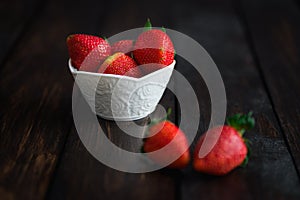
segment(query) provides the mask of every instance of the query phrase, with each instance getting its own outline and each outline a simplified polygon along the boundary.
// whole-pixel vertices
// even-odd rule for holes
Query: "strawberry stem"
[[[170,108],[168,108],[167,113],[165,118],[168,119],[170,116],[172,112],[172,109]]]
[[[149,123],[149,127],[150,127],[161,122],[168,120],[168,119],[172,112],[172,109],[170,108],[169,107],[166,114],[163,118],[159,119],[155,119],[151,120],[150,125]]]
[[[255,121],[253,117],[252,116],[252,112],[249,112],[249,113],[245,115],[241,114],[237,114],[232,116],[232,117],[227,118],[227,124],[230,126],[234,127],[241,135],[242,137],[245,132],[245,131],[249,130],[253,128],[255,124]]]
[[[149,18],[148,18],[145,25],[144,26],[144,31],[147,31],[152,29],[152,25]]]
[[[109,44],[110,44],[109,39],[108,41],[107,37],[103,36],[103,39]]]
[[[170,108],[168,108],[166,115],[162,118],[159,119],[155,118],[157,119],[152,119],[150,122],[146,131],[146,135],[150,134],[149,133],[149,128],[157,124],[168,120],[169,117],[172,112],[172,109]],[[144,141],[148,138],[144,138],[143,141]]]

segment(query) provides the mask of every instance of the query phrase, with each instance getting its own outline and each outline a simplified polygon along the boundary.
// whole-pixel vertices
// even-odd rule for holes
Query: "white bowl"
[[[75,81],[84,97],[94,113],[103,118],[111,120],[122,121],[129,121],[143,118],[152,113],[155,109],[165,90],[173,71],[176,62],[174,59],[173,63],[168,66],[140,78],[136,78],[125,76],[87,72],[83,71],[79,71],[72,66],[69,59],[69,68],[75,79]]]

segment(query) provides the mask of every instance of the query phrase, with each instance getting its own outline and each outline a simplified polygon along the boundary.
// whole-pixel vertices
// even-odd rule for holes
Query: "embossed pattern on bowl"
[[[145,117],[154,111],[165,90],[173,71],[176,61],[174,60],[172,64],[166,67],[139,78],[109,74],[104,74],[80,71],[76,69],[71,65],[71,61],[69,59],[69,68],[75,79],[75,81],[88,104],[91,108],[91,110],[99,116],[106,119],[120,121],[127,121],[140,119]]]

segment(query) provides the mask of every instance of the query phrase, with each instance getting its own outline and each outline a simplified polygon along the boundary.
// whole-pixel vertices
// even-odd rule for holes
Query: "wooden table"
[[[0,52],[1,73],[0,84],[1,105],[0,116],[0,199],[174,199],[178,200],[209,199],[299,199],[300,195],[300,44],[300,2],[291,0],[249,0],[233,1],[211,0],[190,2],[186,1],[173,1],[169,3],[162,1],[121,1],[113,0],[102,2],[98,0],[74,1],[2,0],[0,4],[1,25],[0,38],[1,45]],[[238,168],[228,175],[220,177],[207,176],[193,170],[191,166],[183,170],[174,170],[164,169],[150,173],[138,174],[123,173],[105,166],[92,157],[82,144],[75,129],[71,109],[73,80],[67,68],[68,57],[65,42],[67,34],[80,33],[96,34],[108,37],[124,30],[143,26],[146,17],[150,17],[155,26],[164,26],[189,35],[201,44],[210,54],[218,66],[225,84],[228,104],[227,115],[252,110],[257,122],[254,130],[245,134],[252,142],[252,154],[247,168]],[[178,57],[176,69],[188,79],[198,96],[201,115],[198,137],[207,129],[210,117],[210,101],[208,92],[204,81],[186,61]],[[178,123],[180,119],[178,104],[173,94],[168,90],[161,101],[162,106],[173,108],[172,122]],[[113,134],[120,134],[119,130],[115,123],[102,120],[106,130]]]

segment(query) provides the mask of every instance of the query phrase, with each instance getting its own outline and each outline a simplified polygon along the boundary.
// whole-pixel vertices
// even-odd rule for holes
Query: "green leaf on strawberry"
[[[236,114],[231,117],[227,118],[227,123],[228,125],[233,127],[242,135],[243,135],[245,131],[252,129],[255,125],[255,121],[253,117],[252,116],[252,112],[250,112],[246,115],[238,114]]]
[[[152,25],[149,18],[148,18],[144,26],[144,31],[147,31],[152,29]]]

